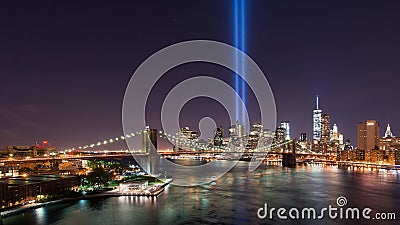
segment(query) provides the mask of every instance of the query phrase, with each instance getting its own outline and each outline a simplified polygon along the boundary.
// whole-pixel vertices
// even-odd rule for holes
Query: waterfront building
[[[368,160],[370,158],[370,162],[377,163],[383,163],[384,161],[385,156],[385,152],[383,150],[377,149],[373,149],[375,150],[369,150],[368,153],[369,154],[371,155],[369,156],[370,155],[367,156]],[[366,161],[368,161],[367,159]]]
[[[36,144],[31,146],[29,145],[22,145],[8,146],[4,149],[0,149],[0,156],[9,157],[9,156],[16,157],[32,157],[45,156],[56,155],[57,151],[55,146],[51,146],[47,140],[44,140],[40,146],[37,142]]]
[[[400,137],[395,137],[391,131],[390,125],[388,123],[387,128],[384,137],[380,138],[379,143],[379,149],[386,151],[388,151],[396,149],[400,149]]]
[[[51,196],[63,194],[69,190],[77,190],[79,183],[78,177],[74,176],[48,175],[27,175],[29,176],[12,177],[8,178],[0,179],[0,200],[1,208],[12,207],[12,206],[21,205],[27,202],[35,200],[42,196]]]
[[[400,165],[400,150],[395,150],[394,153],[394,164],[396,165]]]
[[[352,149],[338,149],[337,152],[337,161],[356,161],[357,159],[357,151]]]
[[[387,159],[387,163],[391,164],[395,164],[395,151],[399,149],[400,149],[400,137],[395,137],[392,132],[391,129],[390,124],[388,124],[386,129],[384,137],[380,138],[379,143],[379,149],[385,152],[385,158]]]
[[[143,191],[148,188],[148,181],[146,180],[142,180],[140,181],[131,181],[121,182],[119,185],[119,192],[122,193],[126,193],[139,191],[139,192]]]

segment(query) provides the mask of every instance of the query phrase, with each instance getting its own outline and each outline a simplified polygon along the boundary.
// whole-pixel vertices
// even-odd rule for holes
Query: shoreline
[[[165,187],[172,181],[168,181],[162,185],[160,189],[154,192],[149,194],[135,193],[127,193],[111,192],[107,192],[96,194],[86,195],[77,197],[63,198],[47,202],[39,203],[35,203],[24,205],[14,209],[11,209],[0,212],[0,220],[11,216],[16,215],[23,213],[28,212],[32,210],[40,208],[54,205],[62,203],[70,202],[74,201],[91,199],[96,198],[120,197],[123,196],[134,196],[153,197],[157,197],[164,191]]]

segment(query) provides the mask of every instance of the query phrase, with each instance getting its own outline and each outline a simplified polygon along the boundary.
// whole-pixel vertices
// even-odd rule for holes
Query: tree
[[[105,164],[105,168],[110,172],[114,172],[118,174],[120,174],[127,170],[128,168],[129,170],[129,166],[128,166],[125,164],[124,164],[117,162],[109,162]]]
[[[102,161],[92,160],[94,161],[88,161],[88,167],[94,170],[94,169],[103,165],[105,163]]]
[[[103,167],[97,167],[88,175],[87,176],[87,180],[91,186],[103,186],[107,184],[111,177],[109,173],[105,171]]]

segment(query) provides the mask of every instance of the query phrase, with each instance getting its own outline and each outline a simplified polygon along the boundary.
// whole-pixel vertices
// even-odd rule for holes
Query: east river
[[[109,225],[140,224],[398,224],[400,216],[400,173],[393,171],[348,170],[331,166],[307,166],[291,168],[263,165],[253,172],[248,172],[248,162],[239,162],[232,170],[216,181],[214,185],[207,185],[192,187],[182,187],[169,185],[162,194],[157,197],[137,197],[129,196],[82,200],[36,209],[26,213],[5,218],[1,221],[4,225],[29,224],[80,224],[84,225],[99,224]],[[267,204],[268,208],[286,208],[286,213],[292,208],[300,209],[313,207],[319,216],[322,208],[326,208],[330,205],[339,209],[337,197],[346,197],[346,205],[341,208],[351,207],[361,209],[368,208],[372,209],[370,220],[364,219],[360,214],[360,219],[331,218],[326,211],[322,219],[279,219],[275,211],[271,220],[268,214],[266,218],[260,219],[256,213]],[[386,213],[392,212],[396,214],[396,220],[378,220],[374,217],[377,212]],[[261,210],[261,215],[266,210]]]

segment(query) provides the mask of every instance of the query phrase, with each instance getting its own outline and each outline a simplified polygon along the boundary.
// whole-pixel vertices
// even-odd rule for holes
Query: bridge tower
[[[283,154],[282,157],[282,166],[287,167],[295,167],[296,165],[296,152],[295,154],[296,146],[296,141],[294,138],[292,141],[292,151],[291,153]]]

